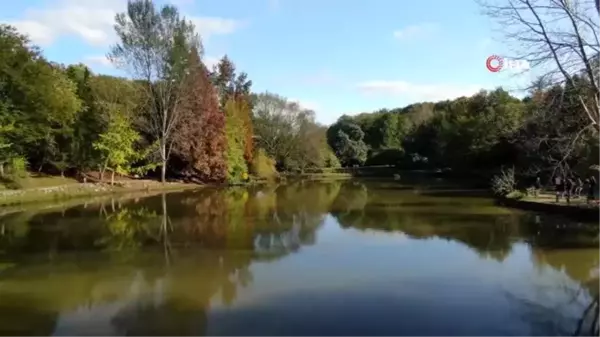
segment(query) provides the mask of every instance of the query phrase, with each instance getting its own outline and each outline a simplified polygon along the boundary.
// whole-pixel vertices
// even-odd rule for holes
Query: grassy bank
[[[573,199],[568,204],[564,198],[563,198],[557,203],[554,195],[544,193],[536,197],[530,196],[519,198],[514,198],[506,197],[499,200],[502,205],[515,208],[531,211],[557,214],[566,216],[583,221],[589,221],[597,223],[600,216],[599,209],[597,201],[588,204],[585,197]]]
[[[170,182],[163,184],[159,182],[150,180],[141,180],[119,181],[117,185],[112,186],[108,184],[98,183],[80,183],[73,179],[57,177],[31,177],[24,180],[21,184],[26,188],[16,189],[4,189],[0,190],[0,206],[4,206],[43,202],[83,198],[87,197],[120,194],[131,192],[143,192],[160,191],[179,190],[199,188],[200,184],[174,183]]]

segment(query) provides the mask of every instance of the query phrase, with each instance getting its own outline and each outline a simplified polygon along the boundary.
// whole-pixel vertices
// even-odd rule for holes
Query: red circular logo
[[[488,57],[486,61],[486,66],[489,71],[493,72],[497,72],[501,70],[503,66],[503,59],[500,57],[496,55],[491,55],[493,56]]]

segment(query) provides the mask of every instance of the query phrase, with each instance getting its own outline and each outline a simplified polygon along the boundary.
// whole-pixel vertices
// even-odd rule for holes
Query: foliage
[[[243,113],[245,108],[242,103],[230,99],[225,106],[225,124],[227,147],[226,164],[227,162],[227,181],[234,183],[242,181],[244,176],[248,174],[248,170],[244,155],[244,144],[245,140],[243,119],[240,115]]]
[[[251,91],[252,81],[248,80],[248,75],[245,73],[236,74],[236,67],[226,54],[214,68],[211,77],[216,88],[220,106],[223,110],[228,101],[232,99],[240,103],[245,108],[239,114],[242,121],[244,133],[244,155],[247,165],[251,164],[253,158],[254,144],[254,134],[251,116],[252,112]]]
[[[119,114],[114,114],[111,118],[106,132],[100,135],[98,140],[93,144],[94,148],[102,153],[102,158],[104,162],[104,167],[111,169],[114,178],[114,173],[123,174],[129,174],[132,169],[131,165],[135,162],[144,158],[145,154],[136,150],[134,147],[135,144],[140,138],[139,134],[133,129],[129,120],[125,117]],[[139,167],[137,170],[141,170]]]
[[[193,24],[180,16],[176,7],[167,4],[158,10],[152,0],[132,0],[127,3],[127,11],[116,16],[115,30],[121,42],[112,48],[110,59],[117,65],[128,70],[134,78],[140,80],[147,103],[145,108],[147,132],[153,137],[152,141],[158,141],[161,164],[161,180],[165,182],[167,165],[173,143],[173,138],[180,115],[180,110],[178,106],[182,98],[182,84],[185,80],[189,72],[187,68],[191,49],[195,48],[198,52],[202,52],[200,41]]]
[[[250,172],[260,178],[270,180],[275,179],[278,175],[275,165],[276,164],[275,160],[269,157],[263,149],[259,149],[259,150],[255,152],[255,157],[252,163]]]
[[[499,175],[495,175],[492,179],[491,184],[491,188],[493,192],[497,195],[501,196],[505,196],[515,191],[516,185],[515,172],[513,167],[508,169],[502,169]]]
[[[253,96],[253,124],[258,146],[266,151],[267,155],[276,160],[278,169],[288,171],[303,171],[308,168],[323,167],[328,155],[331,151],[326,141],[326,129],[314,122],[314,112],[303,108],[294,102],[289,102],[285,97],[266,92]]]
[[[227,166],[225,160],[226,141],[225,134],[225,117],[219,108],[217,95],[209,77],[207,69],[201,62],[197,52],[193,48],[189,66],[190,74],[185,83],[185,99],[181,104],[182,113],[177,127],[178,131],[174,136],[174,151],[187,166],[183,169],[184,175],[202,181],[221,182],[225,181],[227,174]]]
[[[506,198],[517,200],[521,200],[522,199],[527,195],[522,192],[517,190],[515,190],[511,192],[507,194],[506,193]]]
[[[340,168],[341,166],[339,160],[336,156],[334,152],[327,145],[327,148],[322,152],[323,160],[323,166],[326,168]]]
[[[367,147],[363,140],[365,134],[359,126],[347,118],[342,117],[339,121],[330,127],[327,131],[327,141],[336,154],[343,166],[361,165],[366,161],[368,148]]]

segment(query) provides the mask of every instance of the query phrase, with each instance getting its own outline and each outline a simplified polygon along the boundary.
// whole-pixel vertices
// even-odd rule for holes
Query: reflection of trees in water
[[[253,278],[249,266],[254,259],[273,259],[298,250],[301,246],[315,242],[315,233],[338,192],[339,184],[318,185],[299,183],[286,186],[220,190],[207,188],[199,191],[150,197],[137,202],[111,202],[74,208],[61,212],[38,214],[23,213],[1,218],[0,246],[4,260],[18,263],[0,275],[0,297],[17,291],[18,299],[0,306],[0,313],[20,310],[23,314],[19,322],[25,329],[18,334],[35,332],[29,322],[37,321],[41,315],[69,327],[74,327],[78,319],[92,324],[105,318],[108,334],[201,334],[205,333],[206,313],[216,295],[225,304],[234,303],[239,287],[249,286]],[[32,265],[19,263],[30,259],[32,252],[38,257],[51,256],[54,270],[63,270],[51,279],[46,278],[48,262]],[[57,323],[39,325],[47,328],[38,334],[49,334]],[[92,253],[73,259],[64,254],[70,252],[81,254]],[[26,304],[41,298],[43,305],[34,306]],[[10,332],[10,325],[0,323],[0,332],[3,326]],[[136,277],[126,275],[133,270],[137,270]],[[84,329],[81,333],[95,333]]]
[[[526,242],[532,246],[545,249],[598,247],[598,226],[573,223],[560,217],[506,212],[502,212],[489,206],[487,201],[475,201],[479,208],[473,208],[470,198],[453,198],[416,195],[409,192],[392,194],[387,190],[376,189],[368,191],[364,185],[358,187],[352,184],[343,184],[333,207],[332,212],[342,227],[388,231],[400,231],[410,237],[418,239],[436,237],[462,242],[482,255],[492,257],[500,261],[509,256],[514,242]],[[430,207],[437,204],[440,207]]]

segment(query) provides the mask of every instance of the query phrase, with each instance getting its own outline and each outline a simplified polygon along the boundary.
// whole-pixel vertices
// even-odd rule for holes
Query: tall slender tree
[[[236,74],[236,67],[226,54],[215,67],[212,76],[213,82],[217,89],[221,109],[225,109],[226,103],[233,99],[236,102],[239,110],[238,115],[244,128],[244,155],[247,165],[251,164],[253,157],[253,151],[254,135],[251,116],[252,112],[252,108],[251,91],[252,81],[248,80],[248,75],[245,73]]]
[[[161,181],[165,183],[167,166],[173,143],[173,138],[181,113],[181,104],[183,97],[183,85],[188,74],[187,66],[191,48],[195,47],[198,51],[203,52],[199,37],[195,32],[194,25],[180,15],[176,7],[168,5],[158,9],[151,0],[128,0],[127,11],[116,16],[115,30],[121,41],[113,47],[109,57],[115,64],[129,71],[133,77],[141,82],[147,103],[147,125],[148,133],[152,135],[158,143],[161,166]]]
[[[226,142],[225,137],[225,117],[219,106],[216,89],[211,82],[208,71],[202,62],[196,48],[193,48],[189,59],[189,68],[190,74],[185,83],[184,92],[184,99],[181,106],[182,110],[177,132],[175,138],[174,150],[186,164],[186,174],[203,181],[210,181],[221,182],[225,180],[227,171],[225,159]]]

